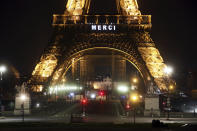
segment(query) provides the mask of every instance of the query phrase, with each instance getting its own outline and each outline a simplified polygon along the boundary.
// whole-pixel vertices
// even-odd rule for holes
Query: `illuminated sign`
[[[116,25],[91,25],[91,30],[94,31],[115,31],[116,29]]]

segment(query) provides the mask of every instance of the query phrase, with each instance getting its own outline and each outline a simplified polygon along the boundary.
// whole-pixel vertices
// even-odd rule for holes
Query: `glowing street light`
[[[139,97],[137,94],[133,94],[130,96],[130,100],[134,103],[136,103],[138,101]]]
[[[20,97],[23,102],[26,100],[26,95],[24,94],[22,94],[21,97]]]
[[[136,90],[137,88],[138,78],[136,77],[131,78],[131,82],[130,80],[131,84],[131,90]]]
[[[24,123],[24,103],[27,98],[25,94],[21,94],[20,98],[22,102],[21,106],[22,108],[22,120]]]
[[[164,73],[168,76],[172,74],[173,72],[173,68],[170,66],[166,66],[164,69]]]
[[[167,103],[168,111],[167,120],[169,120],[170,114],[170,91],[174,89],[174,87],[175,86],[171,85],[170,84],[169,78],[170,76],[173,72],[173,68],[171,66],[167,66],[164,68],[164,72],[166,76],[166,83],[168,88],[167,99]]]
[[[96,98],[96,94],[92,93],[90,96],[91,99],[95,99]]]
[[[136,113],[134,104],[138,102],[139,100],[139,95],[137,94],[131,94],[130,99],[132,101],[133,105],[133,110],[134,114],[133,121],[135,125],[135,117]]]
[[[132,96],[132,100],[135,102],[137,100],[137,96]]]
[[[40,103],[37,103],[36,106],[36,108],[39,108],[40,107]]]
[[[136,88],[137,87],[132,85],[131,88],[131,90],[135,90]]]
[[[169,87],[169,90],[173,90],[174,88],[173,84],[172,86],[171,84]]]
[[[132,81],[133,83],[137,83],[138,81],[138,79],[137,78],[133,78]]]
[[[72,91],[69,95],[70,97],[74,97],[75,95]]]
[[[5,71],[6,73],[6,69],[7,70],[5,66],[1,65],[0,68],[1,79],[2,81],[2,76]]]

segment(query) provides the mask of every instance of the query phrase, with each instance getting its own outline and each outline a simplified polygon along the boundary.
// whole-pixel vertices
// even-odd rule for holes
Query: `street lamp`
[[[131,94],[130,99],[133,104],[133,111],[134,115],[133,120],[135,126],[135,121],[136,111],[134,110],[136,110],[134,105],[138,102],[139,98],[138,94]]]
[[[166,84],[168,89],[167,96],[167,103],[168,109],[167,120],[169,120],[170,114],[170,90],[171,92],[174,88],[174,86],[169,84],[169,78],[170,76],[173,72],[173,68],[169,66],[167,66],[164,68],[164,72],[166,76]]]
[[[137,88],[138,78],[136,77],[134,77],[130,79],[131,89],[132,90],[136,90]]]
[[[26,95],[25,94],[21,94],[20,98],[22,102],[21,106],[22,108],[22,120],[24,123],[24,103],[26,99]]]
[[[165,74],[168,76],[172,74],[173,72],[173,68],[170,66],[166,66],[164,69]]]
[[[171,107],[170,109],[171,105],[170,98],[170,93],[174,88],[172,85],[167,88],[169,88],[168,91],[168,96],[167,100],[168,112],[167,119],[168,121],[170,117],[170,113]]]
[[[2,76],[5,71],[6,73],[6,69],[7,70],[5,66],[1,65],[0,68],[0,73],[1,77],[0,80],[2,80]]]
[[[133,83],[137,83],[138,81],[138,79],[137,78],[133,78],[132,81]]]
[[[134,104],[135,103],[138,101],[138,97],[137,94],[133,94],[132,96],[131,94],[131,100]]]
[[[173,90],[174,88],[173,84],[172,86],[171,84],[169,87],[169,90]]]

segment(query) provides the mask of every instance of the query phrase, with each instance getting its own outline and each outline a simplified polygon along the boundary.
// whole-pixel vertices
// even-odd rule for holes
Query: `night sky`
[[[35,65],[38,61],[45,47],[50,39],[52,32],[52,28],[51,24],[52,20],[52,15],[55,13],[63,13],[64,9],[65,1],[63,0],[1,0],[0,5],[1,16],[0,17],[0,46],[0,63],[8,63],[12,65],[23,75],[27,75],[31,73]],[[197,4],[196,0],[138,0],[140,8],[143,14],[152,15],[152,22],[153,26],[152,30],[151,35],[162,55],[166,63],[172,65],[177,73],[184,72],[191,70],[197,70],[197,63],[196,36],[197,8]],[[107,0],[100,0],[99,5],[102,9],[102,6]],[[108,8],[106,7],[112,8],[109,1],[103,7]]]

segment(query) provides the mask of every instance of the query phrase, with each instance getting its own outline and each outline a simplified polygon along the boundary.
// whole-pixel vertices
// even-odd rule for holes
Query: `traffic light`
[[[127,111],[128,110],[132,107],[128,104],[126,106]]]
[[[162,106],[166,106],[166,102],[161,103],[164,105]]]
[[[104,96],[105,94],[105,92],[103,91],[99,91],[99,96]]]
[[[85,98],[84,97],[81,101],[82,104],[85,105],[87,104],[88,100]]]

